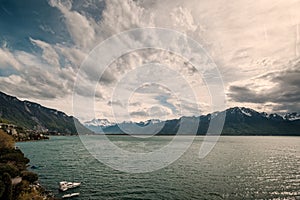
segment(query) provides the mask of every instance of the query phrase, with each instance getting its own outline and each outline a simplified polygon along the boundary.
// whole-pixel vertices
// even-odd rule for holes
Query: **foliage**
[[[9,164],[0,164],[0,177],[6,173],[10,175],[11,177],[15,177],[19,175],[20,174],[18,168],[16,166]]]
[[[1,154],[0,159],[0,163],[5,164],[9,163],[15,167],[16,167],[18,171],[22,171],[22,170],[26,169],[26,164],[30,162],[30,160],[24,156],[24,155],[20,150],[10,149],[11,150],[8,149],[0,151]],[[10,175],[14,176],[13,174]]]
[[[18,199],[19,196],[21,196],[21,194],[25,194],[30,192],[29,182],[25,180],[22,180],[21,182],[16,185],[15,184],[13,198],[16,199]]]
[[[40,187],[34,184],[38,179],[38,175],[32,172],[26,171],[26,164],[29,163],[29,159],[25,157],[21,150],[14,148],[14,143],[9,135],[0,130],[0,175],[0,200],[31,200],[54,199],[49,197],[45,197],[45,191]],[[22,175],[22,181],[16,185],[12,185],[12,180],[10,179]]]
[[[28,171],[22,171],[21,174],[23,180],[27,180],[29,183],[33,183],[38,180],[38,175],[32,172]]]
[[[0,130],[0,149],[13,149],[15,144],[14,141],[13,137],[9,135],[2,130]]]
[[[23,181],[16,185],[14,191],[13,198],[17,200],[40,200],[45,199],[43,195],[43,189],[40,187],[35,187],[30,184],[27,180],[23,180]],[[46,199],[50,199],[52,198],[48,198]]]
[[[12,200],[12,186],[11,177],[8,173],[4,173],[2,179],[3,184],[4,182],[5,188],[5,189],[1,198],[1,200]]]
[[[18,196],[18,200],[42,200],[45,199],[41,196],[40,195],[37,191],[32,191],[29,193],[23,193]]]
[[[23,156],[25,155],[17,151],[14,152],[5,154],[6,155],[1,155],[0,157],[0,161],[3,162],[12,162],[21,163],[26,165],[30,160],[27,158]]]

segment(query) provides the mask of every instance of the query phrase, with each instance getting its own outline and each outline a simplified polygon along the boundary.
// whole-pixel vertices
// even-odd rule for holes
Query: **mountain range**
[[[222,133],[222,135],[281,135],[300,136],[300,113],[288,113],[283,116],[275,113],[271,114],[268,114],[264,112],[258,112],[252,109],[243,107],[233,107],[220,112],[216,112],[209,114],[196,117],[184,117],[177,119],[163,121],[155,120],[148,120],[144,122],[123,122],[118,124],[109,122],[107,119],[95,119],[84,123],[85,126],[97,133],[116,134],[125,134],[125,132],[133,134],[141,134],[139,127],[143,128],[151,124],[151,131],[157,131],[156,135],[172,135],[176,134],[180,125],[180,121],[183,119],[188,122],[193,122],[193,120],[198,120],[199,124],[198,128],[197,135],[206,135],[210,121],[213,119],[221,118],[222,116],[226,116]],[[185,132],[189,135],[189,129]]]
[[[54,109],[48,108],[36,103],[28,101],[22,101],[15,97],[6,94],[0,91],[0,117],[1,121],[5,121],[18,126],[26,129],[47,132],[52,132],[68,134],[77,134],[77,132],[90,133],[91,131],[84,127],[75,117],[69,116],[62,112]]]
[[[269,114],[262,112],[258,112],[252,109],[243,107],[237,107],[226,109],[226,110],[205,115],[189,117],[182,117],[178,119],[174,119],[163,121],[156,119],[148,120],[144,122],[130,122],[115,123],[105,119],[94,119],[86,122],[82,125],[74,116],[69,116],[62,112],[54,109],[48,108],[36,103],[28,101],[22,101],[15,97],[0,92],[0,122],[5,121],[27,129],[40,131],[55,132],[70,134],[85,133],[92,133],[123,134],[129,133],[134,134],[151,134],[155,133],[158,135],[173,135],[177,133],[180,126],[180,122],[184,119],[187,123],[198,121],[197,135],[205,135],[212,119],[216,120],[226,115],[222,135],[287,135],[300,136],[300,114],[295,112],[281,115],[275,113]],[[190,134],[191,131],[187,127],[186,134]],[[150,132],[146,127],[148,127],[151,126]]]

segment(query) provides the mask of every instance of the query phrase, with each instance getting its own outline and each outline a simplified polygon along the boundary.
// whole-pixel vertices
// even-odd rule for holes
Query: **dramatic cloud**
[[[281,112],[285,112],[300,111],[300,93],[299,89],[300,85],[300,62],[296,61],[295,63],[289,63],[294,66],[281,70],[279,70],[267,73],[252,79],[243,84],[241,82],[237,83],[240,85],[232,85],[229,87],[229,91],[228,95],[233,101],[237,102],[254,103],[260,105],[269,104],[273,105],[275,111]]]
[[[74,78],[75,75],[72,69],[68,68],[59,68],[49,65],[49,52],[56,55],[53,49],[48,49],[47,44],[46,47],[42,46],[48,50],[44,50],[42,56],[35,55],[27,53],[23,51],[19,51],[11,52],[5,48],[0,51],[2,59],[3,65],[5,64],[15,70],[13,73],[8,75],[9,76],[0,77],[1,85],[0,84],[1,90],[8,92],[10,94],[18,94],[19,97],[23,97],[27,98],[29,94],[32,98],[43,99],[54,99],[57,97],[63,97],[66,93],[70,93],[72,87],[71,82]],[[45,45],[43,42],[38,45]],[[53,59],[55,63],[55,56]]]
[[[34,44],[38,46],[38,47],[42,49],[42,58],[50,65],[54,66],[58,66],[60,65],[59,61],[60,57],[59,56],[53,47],[47,43],[43,41],[39,40],[35,40],[31,38],[30,37],[30,41]]]
[[[68,0],[64,1],[50,0],[49,3],[50,5],[59,9],[64,16],[66,25],[69,33],[75,45],[83,49],[90,47],[92,43],[95,38],[95,31],[93,26],[92,25],[92,18],[88,19],[87,16],[82,15],[76,11],[72,11],[72,1],[68,1]]]
[[[86,69],[81,77],[76,77],[82,63],[96,46],[111,36],[134,28],[153,27],[167,28],[184,33],[199,43],[218,65],[228,97],[228,106],[242,105],[251,107],[264,111],[300,111],[299,78],[299,55],[300,35],[299,31],[300,17],[300,2],[296,0],[275,0],[255,1],[245,0],[224,2],[220,0],[205,1],[191,0],[186,1],[174,0],[115,0],[99,1],[87,0],[81,1],[63,0],[35,1],[29,0],[25,3],[15,0],[1,2],[2,10],[0,24],[0,90],[4,92],[44,104],[71,113],[71,96],[75,92],[82,97],[81,119],[88,119],[95,116],[86,111],[85,98],[95,97],[96,117],[113,118],[112,107],[123,107],[127,105],[132,117],[138,120],[146,119],[151,115],[172,118],[182,115],[195,115],[212,111],[212,95],[219,90],[209,91],[206,83],[215,84],[218,80],[213,72],[204,74],[191,64],[192,61],[167,51],[154,49],[142,49],[117,58],[105,70],[100,78],[96,62]],[[124,99],[113,99],[113,91],[123,82],[127,84],[120,93],[126,94],[134,90],[129,102],[124,103]],[[187,47],[183,49],[193,57],[198,56],[189,48],[183,40],[181,45],[172,42],[173,48]],[[139,42],[143,35],[136,35],[119,42],[125,45],[129,43]],[[149,86],[137,89],[150,77],[158,83],[158,87]],[[138,71],[139,67],[146,66],[154,63],[161,67],[151,70]],[[73,91],[74,84],[79,79],[81,84],[78,90]],[[153,35],[153,41],[159,36]],[[99,60],[106,55],[99,55]],[[196,98],[196,103],[191,99]]]

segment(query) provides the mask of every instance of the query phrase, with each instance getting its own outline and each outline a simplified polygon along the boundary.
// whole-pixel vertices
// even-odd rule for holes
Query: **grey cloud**
[[[253,91],[247,87],[241,86],[230,86],[229,90],[230,92],[226,95],[228,96],[233,100],[239,102],[245,102],[264,103],[268,100],[259,94],[256,94],[255,91]]]
[[[136,92],[142,94],[166,94],[170,96],[171,95],[171,91],[167,88],[156,83],[146,83],[148,84],[144,84],[135,91]]]
[[[268,80],[275,85],[271,88],[264,92],[259,92],[255,91],[255,85],[254,80],[252,84],[244,86],[230,85],[229,90],[228,96],[233,100],[238,102],[257,103],[273,103],[277,106],[274,106],[274,110],[299,111],[300,109],[300,104],[296,102],[300,102],[300,71],[299,66],[300,68],[300,63],[298,62],[291,68],[279,71],[264,74],[257,78],[261,80]]]
[[[189,66],[188,69],[189,74],[192,75],[198,72],[198,70],[193,66]]]
[[[141,103],[139,102],[132,102],[134,103],[130,103],[129,106],[141,106]]]
[[[276,82],[280,82],[285,85],[288,86],[292,86],[299,87],[300,85],[300,71],[299,66],[300,68],[300,63],[299,63],[294,67],[296,67],[299,69],[295,69],[287,70],[282,73],[276,73],[274,76],[273,81]]]
[[[184,101],[180,104],[181,112],[186,113],[188,113],[189,117],[191,115],[198,116],[202,114],[203,112],[199,107],[201,106],[196,104],[196,103]]]
[[[144,110],[142,110],[134,111],[130,113],[130,116],[137,117],[146,117],[155,118],[160,117],[160,118],[164,116],[167,116],[171,114],[171,111],[166,109],[161,108],[161,107],[154,106],[148,109]]]
[[[0,77],[0,89],[6,92],[8,92],[22,98],[49,99],[53,99],[59,97],[65,97],[71,90],[73,85],[69,83],[70,76],[68,80],[66,74],[73,72],[66,68],[62,69],[48,66],[35,56],[22,52],[10,52],[12,62],[11,63],[17,66],[23,66],[16,68],[17,72],[15,75],[11,75],[6,77]],[[63,79],[59,76],[65,74],[66,79]]]
[[[108,101],[107,105],[111,106],[116,105],[121,106],[119,107],[124,107],[124,106],[120,100],[112,100]]]
[[[135,112],[131,112],[130,115],[130,116],[139,117],[144,117],[148,116],[148,113],[144,111],[133,111]]]
[[[276,112],[286,113],[286,111],[291,112],[298,112],[300,111],[299,107],[300,109],[300,103],[294,102],[292,103],[287,103],[279,105],[272,106],[273,110],[278,111]]]
[[[99,99],[103,99],[103,96],[101,92],[97,90],[94,90],[94,87],[92,85],[88,84],[86,85],[77,85],[76,90],[74,91],[72,91],[81,96],[88,97],[95,97]]]
[[[15,80],[13,79],[20,79],[20,77],[14,76],[9,78],[12,80],[1,80],[0,90],[6,92],[10,94],[14,94],[20,98],[28,98],[33,99],[31,98],[40,99],[53,99],[59,96],[62,96],[63,91],[64,93],[64,88],[60,88],[60,89],[47,86],[48,85],[39,84],[35,84],[35,86],[33,86],[25,80],[21,79],[22,80],[17,82],[20,84],[16,85],[17,84],[10,82]]]
[[[72,66],[75,71],[92,48],[100,42],[113,34],[138,27],[162,27],[174,29],[187,34],[197,41],[201,42],[208,52],[220,62],[221,71],[224,76],[229,81],[238,81],[255,75],[261,68],[268,69],[276,61],[281,63],[284,58],[289,59],[295,56],[295,49],[291,48],[294,44],[296,38],[288,36],[293,35],[297,24],[296,20],[289,20],[299,18],[299,7],[292,2],[284,1],[270,10],[270,1],[265,1],[258,7],[255,2],[240,1],[228,6],[223,6],[221,1],[213,3],[206,1],[176,1],[141,0],[107,1],[71,1],[49,0],[49,5],[57,7],[54,9],[39,3],[31,4],[27,2],[25,10],[34,10],[34,16],[27,12],[21,15],[28,22],[36,19],[36,13],[41,17],[35,22],[42,22],[42,24],[34,23],[35,29],[29,22],[19,26],[15,26],[19,20],[18,15],[7,16],[2,20],[5,25],[3,29],[4,34],[13,38],[12,50],[6,55],[6,60],[1,57],[2,61],[17,72],[5,70],[0,78],[0,89],[22,97],[40,98],[48,98],[63,97],[72,91],[76,72],[71,70],[65,70],[67,66]],[[274,83],[274,87],[263,93],[257,92],[254,85],[230,85],[229,97],[239,102],[272,103],[278,104],[278,109],[292,109],[299,108],[299,76],[299,63],[295,68],[266,74],[257,79],[267,79]],[[87,79],[77,92],[85,96],[94,95],[94,82],[99,82],[104,86],[109,86],[134,66],[139,66],[146,63],[158,61],[164,65],[174,67],[181,74],[193,75],[196,71],[194,67],[173,55],[153,50],[145,50],[130,56],[117,66],[104,73],[100,80],[96,68],[85,74]],[[52,69],[52,66],[45,66],[34,60],[33,64],[37,69],[23,63],[15,62],[12,54],[18,49],[37,56],[32,44],[27,45],[29,36],[34,36],[46,41],[49,45],[43,43],[45,52],[42,56],[51,63],[56,63],[60,69]],[[156,73],[170,81],[177,80],[173,75]],[[256,36],[262,34],[262,25],[266,25],[265,38]],[[220,81],[211,74],[207,73],[206,79]],[[257,60],[262,63],[252,63],[248,59]],[[102,97],[101,92],[97,91],[96,96]],[[57,60],[50,56],[58,54]],[[18,39],[28,40],[26,44]],[[244,68],[247,64],[255,67]],[[275,58],[270,62],[265,58]],[[221,5],[222,9],[220,10],[217,4]],[[10,11],[17,10],[12,7]],[[9,31],[12,27],[15,31]],[[142,76],[139,80],[145,80]],[[233,66],[231,69],[226,66]]]
[[[105,84],[110,84],[116,81],[117,80],[113,73],[109,71],[105,70],[100,79],[100,83]]]

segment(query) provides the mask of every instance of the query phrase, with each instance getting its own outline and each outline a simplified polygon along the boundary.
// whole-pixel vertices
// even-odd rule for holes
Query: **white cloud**
[[[7,49],[0,49],[0,56],[1,60],[5,62],[15,69],[15,74],[10,75],[6,77],[0,77],[0,90],[7,92],[13,95],[16,95],[21,98],[27,98],[36,100],[61,98],[71,93],[72,87],[72,82],[75,78],[75,74],[73,69],[68,67],[62,68],[56,65],[52,65],[48,62],[44,62],[44,59],[50,59],[50,54],[57,55],[50,45],[40,41],[35,41],[45,48],[44,52],[42,56],[36,55],[22,51],[15,51],[13,52]],[[55,57],[52,59],[55,60]]]
[[[64,65],[68,65],[73,68],[78,69],[83,61],[87,55],[87,53],[86,53],[77,47],[70,47],[59,44],[58,44],[54,47],[58,53],[63,56],[65,60],[63,61],[67,64]]]
[[[277,84],[281,84],[279,80],[272,80],[260,77],[261,74],[266,74],[272,71],[283,71],[290,61],[299,57],[300,35],[299,31],[300,15],[300,2],[296,0],[273,0],[255,1],[245,0],[224,2],[220,0],[205,1],[191,0],[187,1],[173,0],[160,1],[156,0],[109,0],[105,1],[105,10],[100,13],[102,19],[97,21],[85,10],[77,10],[73,9],[75,1],[67,0],[49,0],[50,5],[61,11],[67,30],[74,44],[67,44],[63,43],[53,44],[31,37],[31,42],[43,50],[40,58],[37,53],[10,50],[5,47],[0,48],[0,63],[1,69],[13,68],[18,73],[5,77],[0,77],[1,89],[22,97],[38,100],[47,98],[62,99],[71,96],[76,74],[82,62],[96,45],[113,35],[130,29],[144,27],[160,27],[173,29],[186,34],[202,44],[218,65],[222,74],[228,92],[231,85],[245,85],[259,94],[272,89]],[[211,97],[202,77],[188,61],[180,57],[165,51],[141,50],[124,56],[118,59],[107,68],[100,82],[96,72],[97,68],[87,69],[84,83],[80,89],[81,95],[86,96],[97,93],[97,112],[102,118],[106,116],[111,117],[110,105],[106,105],[111,99],[113,89],[122,78],[133,71],[139,66],[154,62],[158,63],[173,70],[179,74],[166,74],[162,71],[158,71],[170,86],[180,88],[174,95],[181,95],[187,103],[190,97],[187,93],[187,85],[195,91],[201,112],[211,111]],[[144,96],[146,100],[139,99],[140,104],[134,104],[131,112],[141,112],[157,103]],[[242,102],[238,99],[230,99],[230,105],[235,105]],[[138,42],[131,37],[125,42]],[[170,103],[177,107],[175,100],[169,99]],[[56,105],[59,109],[64,110],[64,105]],[[183,79],[187,84],[179,83],[179,78]],[[185,106],[186,110],[192,110],[193,106]],[[187,47],[186,52],[194,53]],[[94,88],[97,83],[100,83],[94,92]],[[92,7],[93,1],[87,6]],[[144,79],[142,76],[133,78]],[[22,85],[17,88],[15,84]],[[169,118],[173,112],[169,112]],[[192,112],[187,114],[196,114]],[[253,106],[250,102],[248,105]]]
[[[72,6],[72,1],[66,0],[67,1],[54,0],[50,0],[49,3],[52,6],[57,8],[61,11],[64,16],[66,21],[66,25],[70,35],[76,45],[84,50],[92,45],[95,38],[95,31],[93,26],[92,25],[92,18],[88,19],[87,16],[81,15],[80,13],[71,10]]]
[[[49,64],[56,67],[59,67],[60,63],[59,62],[60,57],[59,56],[53,47],[49,44],[43,41],[39,40],[37,40],[30,38],[30,41],[34,44],[41,48],[43,51],[42,58]]]
[[[3,68],[9,68],[9,67],[13,68],[17,70],[19,70],[21,67],[20,63],[16,60],[14,56],[9,50],[10,49],[8,49],[4,47],[5,48],[0,48],[0,67]]]

